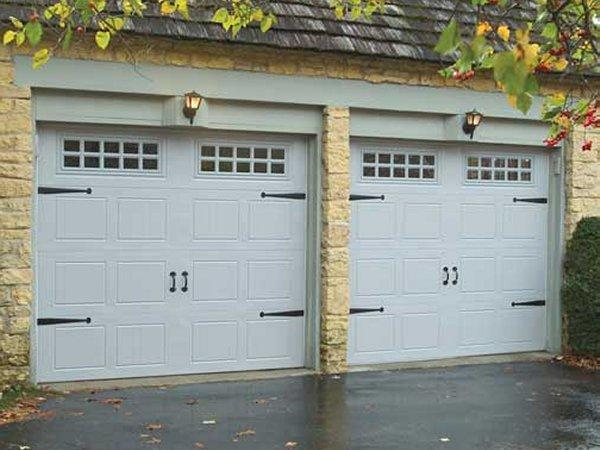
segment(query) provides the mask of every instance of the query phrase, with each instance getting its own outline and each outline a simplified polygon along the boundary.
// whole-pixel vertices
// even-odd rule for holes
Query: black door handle
[[[449,268],[446,266],[442,269],[446,277],[443,281],[443,285],[445,286],[448,285],[449,281],[450,274],[449,273]]]
[[[171,281],[172,283],[170,289],[168,290],[172,293],[176,291],[176,272],[173,271],[169,273],[170,278],[171,276]]]
[[[459,276],[458,268],[455,265],[452,269],[452,270],[455,274],[455,278],[452,282],[453,286],[454,285],[458,284]]]
[[[187,292],[188,290],[188,272],[183,270],[182,275],[184,279],[184,284],[182,288],[181,289],[182,292]]]

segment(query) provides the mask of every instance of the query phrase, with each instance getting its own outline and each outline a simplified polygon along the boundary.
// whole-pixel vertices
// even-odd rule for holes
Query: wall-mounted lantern
[[[194,91],[184,94],[184,102],[183,115],[190,120],[190,125],[192,124],[196,114],[202,102],[202,98],[199,94]]]
[[[464,133],[470,136],[470,139],[473,139],[475,129],[479,126],[484,116],[474,108],[472,111],[465,113],[465,118],[463,124],[463,129]]]

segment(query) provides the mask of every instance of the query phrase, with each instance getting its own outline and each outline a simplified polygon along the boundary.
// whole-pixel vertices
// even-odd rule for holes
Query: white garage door
[[[306,221],[306,152],[302,140],[269,136],[207,136],[137,132],[45,129],[40,136],[36,237],[37,259],[37,377],[39,382],[291,367],[304,366],[305,259]]]
[[[467,355],[500,353],[543,349],[545,344],[545,305],[547,226],[548,158],[543,152],[528,149],[484,148],[468,145],[458,148],[447,146],[428,147],[408,144],[372,145],[355,143],[352,153],[351,284],[352,289],[349,355],[349,362],[357,364],[420,360]]]

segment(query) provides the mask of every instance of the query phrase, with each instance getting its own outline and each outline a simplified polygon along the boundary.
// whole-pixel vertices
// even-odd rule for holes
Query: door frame
[[[43,143],[41,139],[40,129],[48,128],[59,132],[80,131],[85,133],[92,129],[98,132],[107,132],[119,127],[120,132],[159,135],[161,140],[167,140],[172,136],[188,136],[196,141],[205,133],[211,135],[238,136],[242,137],[251,133],[259,139],[263,136],[290,136],[302,142],[306,157],[306,190],[307,196],[306,215],[305,282],[305,318],[304,369],[319,370],[320,270],[319,264],[321,225],[320,221],[321,211],[321,173],[320,169],[321,153],[321,143],[320,136],[316,134],[289,133],[255,130],[223,130],[204,128],[183,129],[179,128],[161,128],[145,126],[70,123],[58,122],[35,122],[33,131],[34,145],[34,171],[32,183],[31,206],[32,283],[33,299],[31,304],[29,337],[30,341],[30,378],[33,383],[39,383],[37,333],[38,301],[40,295],[37,271],[39,266],[37,247],[38,231],[38,195],[37,190],[40,183],[40,173],[39,158]]]

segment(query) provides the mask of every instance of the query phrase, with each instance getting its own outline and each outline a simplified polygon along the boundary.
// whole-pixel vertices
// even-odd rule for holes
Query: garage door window
[[[286,149],[281,147],[261,146],[212,145],[201,145],[199,151],[199,174],[263,175],[264,176],[285,176],[286,172]]]
[[[526,156],[507,155],[501,156],[488,156],[468,155],[465,161],[466,181],[469,183],[490,183],[532,183],[533,161],[532,157]]]
[[[64,138],[62,144],[62,169],[66,171],[102,172],[111,173],[117,172],[158,173],[160,169],[160,150],[158,142],[131,140],[76,138]]]
[[[395,151],[389,151],[363,151],[362,156],[362,175],[364,179],[395,180],[424,181],[435,181],[436,177],[436,155]]]

